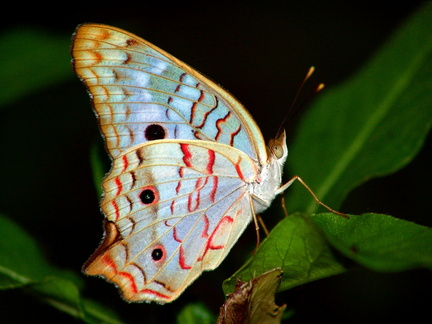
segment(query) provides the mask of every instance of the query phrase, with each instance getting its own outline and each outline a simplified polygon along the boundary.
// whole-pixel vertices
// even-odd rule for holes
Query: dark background
[[[358,71],[388,37],[422,2],[418,1],[301,1],[254,1],[233,3],[221,1],[120,1],[69,2],[46,5],[35,2],[31,4],[12,3],[0,24],[2,33],[13,28],[27,26],[69,39],[78,23],[97,22],[121,27],[146,39],[194,67],[233,93],[251,112],[262,129],[266,139],[273,136],[292,101],[299,85],[310,65],[318,69],[309,84],[325,83],[330,88]],[[1,181],[0,211],[11,217],[33,235],[42,246],[49,260],[59,266],[77,271],[96,247],[101,237],[101,216],[88,158],[89,146],[100,137],[83,84],[71,73],[71,80],[46,89],[11,104],[0,112],[0,119],[11,121],[0,133],[3,158],[8,167]],[[291,323],[325,321],[359,323],[388,323],[406,316],[414,320],[427,315],[431,302],[432,279],[429,272],[418,270],[395,274],[379,274],[358,268],[349,273],[300,287],[278,296],[278,304],[287,303],[296,313]],[[431,139],[411,165],[392,176],[371,181],[351,194],[342,209],[351,213],[371,211],[382,212],[430,226],[430,207],[431,179],[430,163]],[[130,305],[122,301],[113,287],[100,279],[86,278],[85,296],[101,300],[122,315],[126,322],[171,322],[179,309],[190,301],[201,301],[216,314],[224,299],[219,283],[230,275],[246,260],[255,241],[254,232],[248,230],[219,270],[204,274],[175,304],[165,306],[138,304]],[[72,318],[18,291],[0,292],[0,322],[16,323],[73,322]],[[289,124],[289,134],[293,133],[297,118]],[[214,282],[215,288],[209,288],[208,282]],[[306,86],[304,92],[311,92]]]

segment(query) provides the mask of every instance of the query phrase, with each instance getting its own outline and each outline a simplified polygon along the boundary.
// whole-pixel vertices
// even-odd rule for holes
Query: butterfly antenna
[[[308,71],[298,88],[295,96],[278,130],[276,138],[278,138],[284,129],[288,119],[288,117],[293,110],[293,108],[299,97],[300,93],[306,82],[311,76],[314,72],[315,70],[314,66],[311,66]],[[315,89],[303,102],[299,107],[303,107],[312,97],[323,89],[324,89],[325,85],[321,82]],[[300,110],[296,110],[296,112],[294,113],[296,113]]]

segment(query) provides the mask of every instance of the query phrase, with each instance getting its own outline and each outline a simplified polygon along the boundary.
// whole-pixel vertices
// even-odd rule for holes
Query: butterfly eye
[[[274,145],[272,148],[272,151],[275,156],[275,157],[279,159],[283,157],[283,150],[282,146],[278,145]]]
[[[139,198],[143,204],[147,204],[145,205],[151,204],[155,201],[156,197],[155,192],[151,189],[145,189],[139,194]]]
[[[166,134],[165,130],[161,125],[155,124],[153,124],[146,127],[145,132],[145,138],[150,141],[152,140],[163,139],[165,138]]]

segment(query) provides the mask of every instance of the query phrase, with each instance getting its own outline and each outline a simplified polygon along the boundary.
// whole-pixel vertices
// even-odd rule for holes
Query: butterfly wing
[[[118,286],[121,290],[125,299],[129,301],[155,301],[161,303],[169,302],[178,297],[189,284],[205,270],[212,270],[220,264],[252,218],[251,199],[247,186],[257,178],[257,170],[254,161],[244,153],[227,145],[207,141],[189,140],[158,140],[139,145],[119,155],[114,161],[113,169],[103,182],[105,195],[101,205],[107,219],[105,226],[106,233],[105,240],[85,266],[86,273],[92,275],[101,275]]]
[[[150,43],[134,35],[115,27],[93,24],[86,24],[78,27],[74,36],[72,51],[74,69],[86,85],[93,99],[94,108],[100,122],[100,126],[111,156],[115,158],[130,147],[156,139],[194,139],[218,142],[238,148],[259,163],[264,163],[268,160],[265,145],[260,130],[247,111],[233,96],[216,84],[181,61]]]

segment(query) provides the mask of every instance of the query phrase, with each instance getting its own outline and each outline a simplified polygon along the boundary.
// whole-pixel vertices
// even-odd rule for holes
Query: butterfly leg
[[[285,202],[285,198],[282,194],[281,202],[282,208],[286,218],[287,216],[288,218],[288,213]]]
[[[321,201],[319,199],[312,190],[300,177],[296,175],[276,191],[276,194],[279,194],[283,192],[296,180],[298,180],[309,192],[312,196],[316,202],[325,208],[329,211],[333,213],[349,219],[349,218],[350,217],[345,214],[335,210],[325,204]]]
[[[261,227],[266,235],[267,237],[269,234],[269,232],[261,216],[259,215],[257,215],[258,220],[260,225],[261,225]]]
[[[255,213],[253,203],[251,199],[250,202],[252,213],[254,223],[255,227],[256,235],[257,239],[257,243],[255,248],[253,252],[252,251],[252,255],[255,254],[255,253],[258,248],[260,244],[260,236],[259,232],[260,228],[259,223],[263,224],[261,217]],[[266,233],[268,236],[268,232],[266,227],[264,225],[263,228],[265,228]]]

